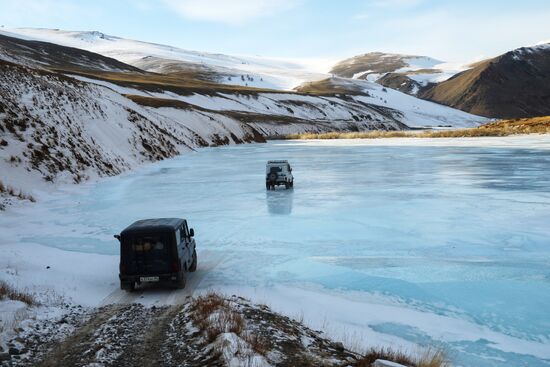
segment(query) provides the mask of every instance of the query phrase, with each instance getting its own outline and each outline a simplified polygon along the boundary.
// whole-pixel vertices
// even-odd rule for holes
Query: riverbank
[[[392,138],[454,138],[477,137],[500,137],[516,135],[537,134],[550,134],[550,116],[533,118],[496,121],[473,128],[446,130],[426,130],[419,132],[414,130],[392,131],[343,132],[313,133],[291,134],[271,139],[274,140],[281,139],[296,140],[312,140],[316,139],[320,140],[343,139],[369,139]]]

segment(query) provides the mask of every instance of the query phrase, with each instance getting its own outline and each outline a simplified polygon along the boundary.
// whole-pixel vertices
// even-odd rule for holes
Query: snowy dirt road
[[[175,316],[181,309],[182,305],[148,308],[138,304],[128,304],[126,305],[111,305],[100,308],[93,314],[87,322],[61,343],[57,344],[38,361],[33,361],[32,365],[41,367],[111,365],[144,367],[165,365],[159,352],[161,345],[165,339],[168,326]]]

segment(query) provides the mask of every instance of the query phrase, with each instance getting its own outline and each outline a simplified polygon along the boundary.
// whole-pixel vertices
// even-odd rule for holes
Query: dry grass
[[[353,367],[371,367],[374,362],[378,359],[386,360],[398,363],[406,366],[415,367],[450,367],[451,363],[443,350],[430,348],[421,351],[414,355],[390,348],[380,347],[382,348],[374,348],[368,351],[363,357],[353,364]]]
[[[260,92],[281,93],[281,91],[237,85],[222,84],[210,81],[201,80],[201,75],[192,72],[167,74],[127,72],[117,72],[99,71],[75,69],[54,69],[51,71],[73,74],[95,79],[101,80],[127,87],[156,92],[170,91],[182,95],[188,95],[194,93],[212,94],[217,92],[255,94]]]
[[[11,300],[20,301],[30,306],[37,305],[39,304],[33,295],[19,291],[12,287],[4,281],[0,281],[0,300],[6,299]]]
[[[285,139],[309,140],[314,139],[367,139],[390,138],[447,138],[470,137],[494,137],[527,134],[550,134],[550,116],[545,117],[527,118],[523,119],[503,120],[490,123],[475,128],[439,131],[426,131],[422,132],[406,131],[380,131],[358,132],[333,132],[316,134],[312,133],[296,134],[292,134],[282,137]]]
[[[36,202],[35,198],[32,195],[24,193],[22,190],[18,190],[8,185],[5,185],[1,180],[0,183],[0,194],[6,194],[10,196],[15,197],[21,200],[28,200],[32,202]]]
[[[244,318],[231,307],[226,299],[219,295],[214,293],[209,293],[204,296],[197,297],[193,302],[191,307],[193,323],[207,334],[207,340],[212,343],[221,333],[231,332],[241,336],[245,325]]]
[[[261,355],[265,356],[269,350],[268,345],[268,341],[267,341],[262,337],[256,333],[243,333],[241,336],[243,340],[245,340],[249,345],[252,350],[258,354]]]

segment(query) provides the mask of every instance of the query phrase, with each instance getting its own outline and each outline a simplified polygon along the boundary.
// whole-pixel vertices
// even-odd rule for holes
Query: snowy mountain
[[[203,70],[208,72],[197,75],[205,80],[226,84],[285,90],[289,90],[306,81],[327,78],[327,74],[323,72],[325,66],[314,60],[293,60],[247,56],[235,56],[186,50],[175,47],[126,39],[107,35],[96,31],[84,32],[53,29],[18,28],[8,30],[5,34],[10,36],[54,43],[60,45],[82,49],[103,55],[140,68],[147,71],[163,73],[172,72],[193,72]]]
[[[378,52],[373,52],[346,59],[334,65],[330,72],[334,75],[341,77],[348,78],[365,80],[378,83],[391,88],[396,89],[409,94],[416,95],[418,91],[430,84],[440,82],[467,68],[466,66],[442,62],[431,57],[384,53]]]
[[[529,47],[524,47],[511,51],[492,59],[477,63],[472,69],[465,71],[422,92],[419,96],[472,113],[489,117],[510,118],[544,116],[550,114],[550,43],[543,43]]]
[[[447,63],[428,57],[375,52],[357,56],[338,62],[330,72],[341,77],[375,82],[386,87],[406,93],[413,96],[443,104],[467,112],[493,118],[511,118],[543,116],[550,114],[549,86],[550,82],[550,47],[548,41],[537,45],[516,49],[494,58],[464,65]]]

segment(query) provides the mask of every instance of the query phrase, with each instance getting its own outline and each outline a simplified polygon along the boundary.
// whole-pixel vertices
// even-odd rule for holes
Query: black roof
[[[180,218],[156,218],[154,219],[145,219],[137,221],[132,224],[126,228],[121,232],[121,235],[138,232],[142,233],[145,232],[167,232],[174,231],[182,225],[185,220]]]

